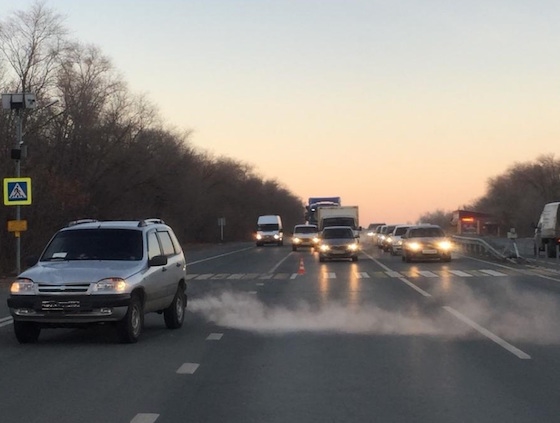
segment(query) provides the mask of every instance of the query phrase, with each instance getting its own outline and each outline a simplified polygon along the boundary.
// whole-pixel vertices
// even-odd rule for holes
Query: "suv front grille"
[[[38,287],[39,293],[62,294],[85,293],[89,290],[90,284],[88,283],[68,283],[70,284],[57,285],[39,284]]]

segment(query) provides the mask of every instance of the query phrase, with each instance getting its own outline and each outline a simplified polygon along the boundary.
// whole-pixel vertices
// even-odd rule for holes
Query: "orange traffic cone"
[[[301,274],[305,274],[305,271],[303,259],[302,257],[300,260],[298,272],[297,273],[301,275]]]

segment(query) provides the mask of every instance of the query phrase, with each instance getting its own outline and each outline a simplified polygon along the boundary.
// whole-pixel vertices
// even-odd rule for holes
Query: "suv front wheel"
[[[15,335],[19,343],[23,344],[26,343],[34,343],[38,340],[41,330],[41,328],[38,323],[32,322],[25,322],[14,320],[13,324],[14,330]]]
[[[138,295],[133,295],[126,314],[124,318],[117,323],[117,333],[121,342],[126,343],[136,343],[142,331],[144,316],[143,308],[141,300]]]

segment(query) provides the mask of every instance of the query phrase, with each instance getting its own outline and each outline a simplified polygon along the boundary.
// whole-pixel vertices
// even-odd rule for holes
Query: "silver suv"
[[[20,343],[36,343],[42,328],[67,327],[78,327],[93,324],[111,322],[114,326],[121,342],[132,343],[137,341],[142,331],[144,314],[150,312],[162,313],[167,327],[173,329],[182,327],[187,302],[186,289],[186,263],[183,251],[172,229],[159,219],[147,219],[139,221],[106,221],[82,220],[73,222],[56,233],[49,242],[35,265],[21,273],[12,284],[8,304],[13,320],[15,335]]]

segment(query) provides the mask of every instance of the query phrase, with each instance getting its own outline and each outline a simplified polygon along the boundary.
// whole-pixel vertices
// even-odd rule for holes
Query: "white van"
[[[545,204],[535,231],[534,241],[535,253],[538,251],[547,251],[548,257],[552,258],[556,257],[556,247],[560,242],[560,222],[559,215],[560,207],[560,202],[554,202]]]
[[[261,246],[267,243],[273,243],[282,246],[283,244],[283,231],[282,222],[280,216],[276,215],[264,215],[258,217],[257,225],[256,238],[256,245]]]

